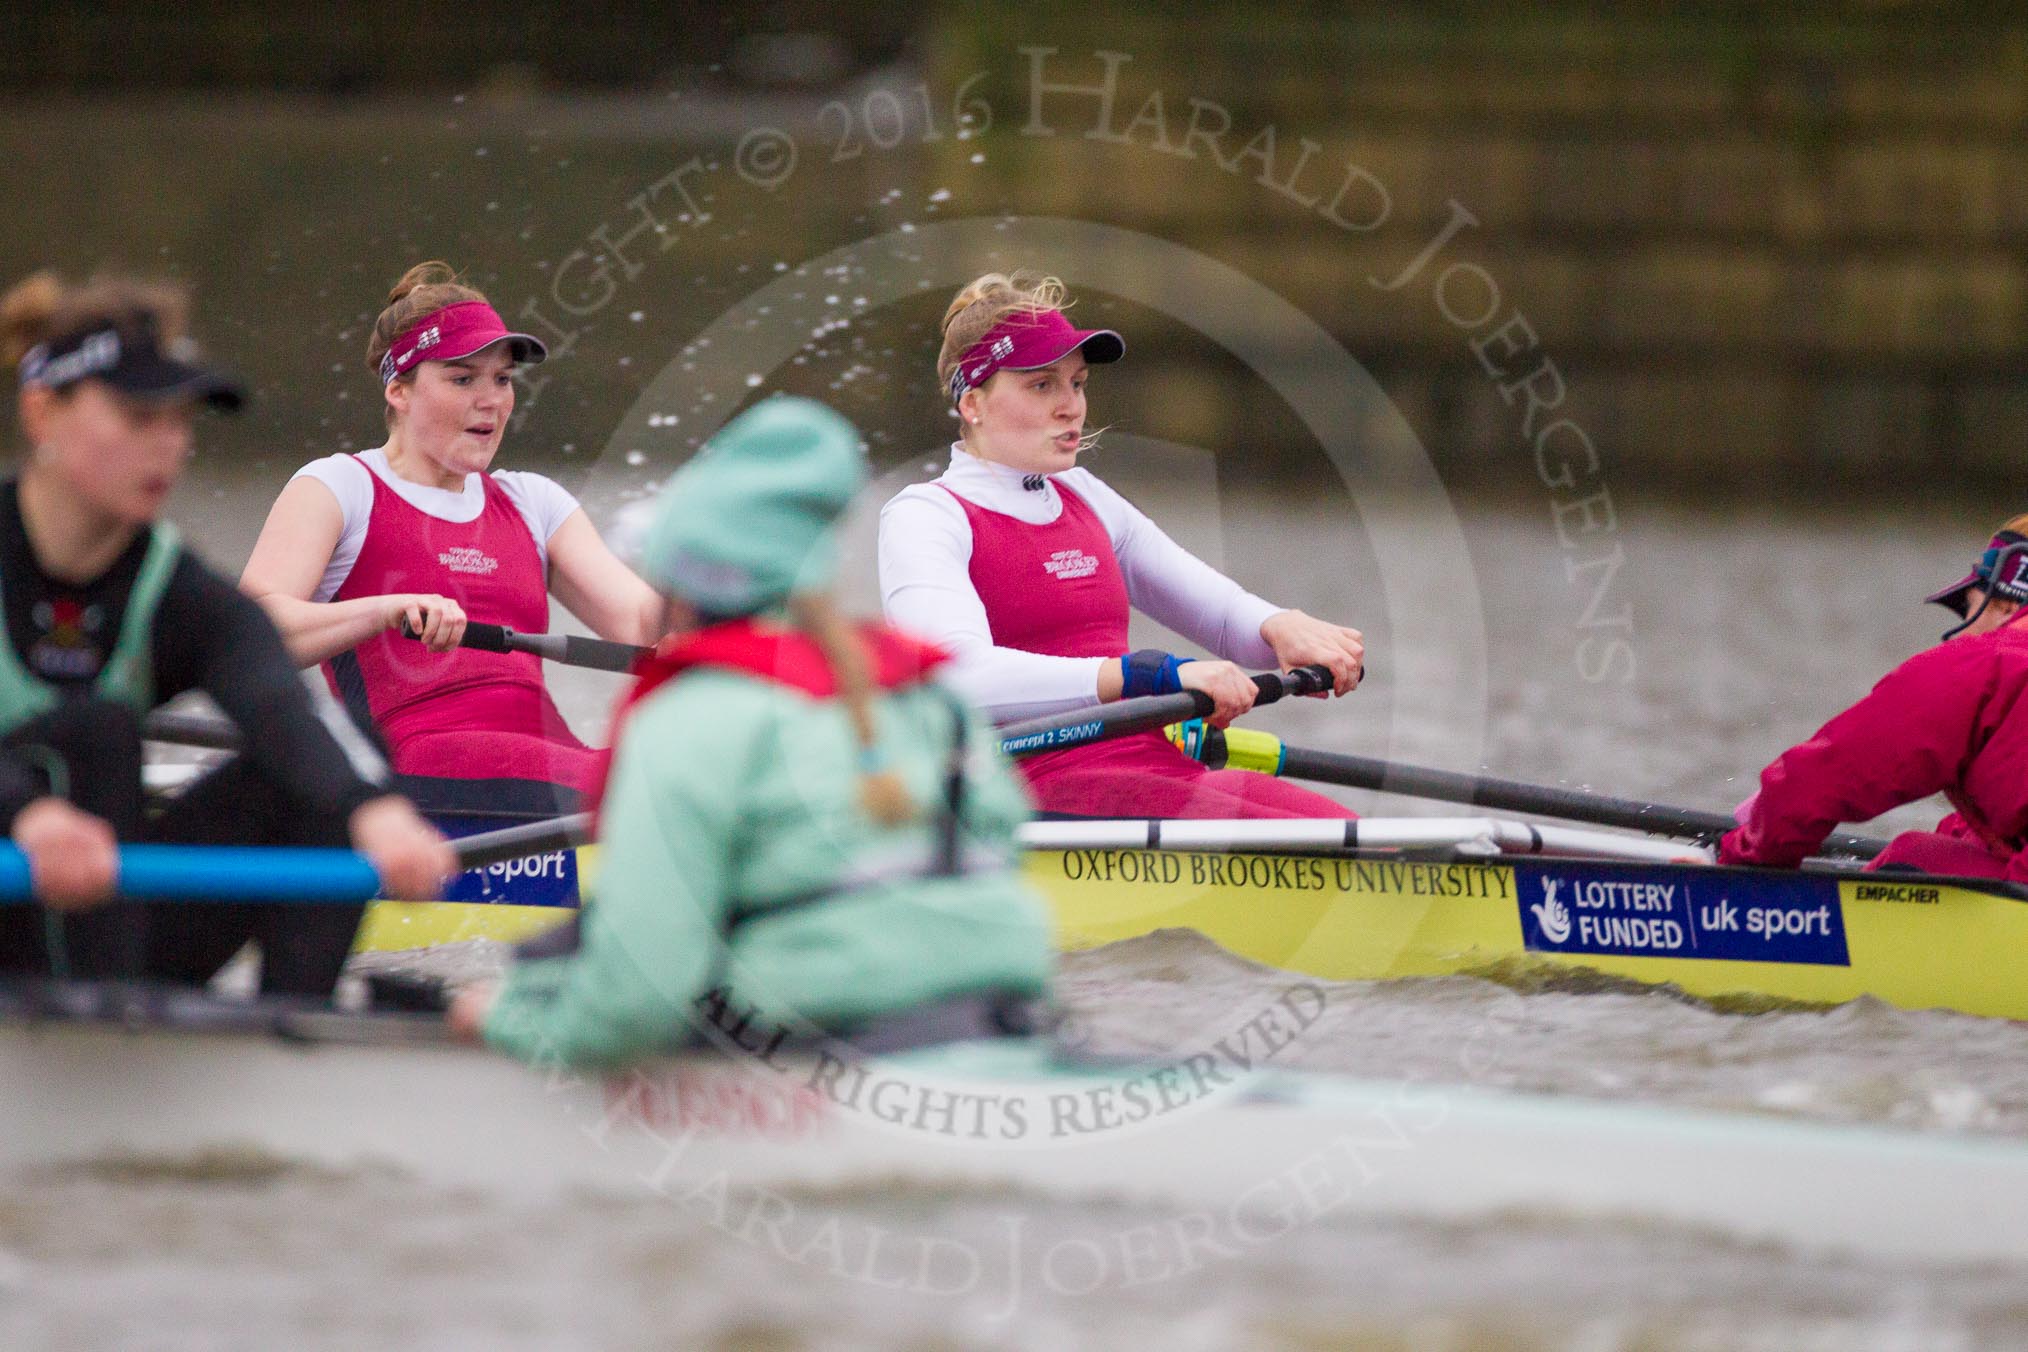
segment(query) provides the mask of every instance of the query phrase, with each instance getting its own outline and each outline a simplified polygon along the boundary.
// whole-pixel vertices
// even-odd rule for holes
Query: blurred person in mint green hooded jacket
[[[987,725],[932,678],[946,654],[880,625],[843,622],[828,597],[836,565],[835,523],[867,476],[860,436],[845,419],[816,402],[773,397],[736,419],[665,486],[642,556],[642,573],[670,597],[670,633],[643,664],[616,717],[614,762],[598,810],[599,871],[571,950],[518,962],[501,985],[463,991],[451,1010],[452,1025],[526,1061],[614,1064],[682,1045],[714,1022],[751,1046],[756,1026],[843,1033],[917,1021],[926,1041],[991,1033],[1011,1003],[1045,994],[1054,957],[1044,908],[1018,874],[1015,829],[1029,814],[1028,798]]]

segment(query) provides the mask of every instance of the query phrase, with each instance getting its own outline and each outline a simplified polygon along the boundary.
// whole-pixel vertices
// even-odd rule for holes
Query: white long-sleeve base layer
[[[1262,670],[1275,666],[1275,654],[1259,633],[1263,621],[1283,609],[1254,595],[1178,545],[1143,513],[1085,469],[1042,478],[1040,489],[1025,488],[1023,472],[977,458],[954,444],[948,468],[936,481],[906,488],[885,504],[879,521],[878,562],[883,609],[891,624],[942,644],[955,655],[946,677],[963,694],[1001,723],[1097,704],[1097,674],[1106,658],[1052,657],[994,645],[985,608],[970,579],[973,535],[966,512],[951,495],[1031,524],[1053,524],[1064,508],[1057,484],[1065,484],[1092,508],[1107,531],[1133,607],[1219,657]]]

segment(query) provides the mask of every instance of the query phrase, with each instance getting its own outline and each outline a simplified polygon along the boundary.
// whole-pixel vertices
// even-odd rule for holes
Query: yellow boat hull
[[[1945,1008],[1996,1017],[2028,1018],[2028,904],[2008,895],[1893,875],[1806,875],[1750,870],[1609,866],[1563,862],[1424,863],[1107,850],[1035,852],[1027,870],[1053,903],[1061,948],[1078,951],[1170,927],[1199,931],[1232,952],[1276,968],[1338,981],[1477,974],[1527,982],[1559,971],[1600,973],[1645,985],[1668,985],[1720,1003],[1829,1005],[1868,995],[1905,1008]],[[1735,916],[1749,915],[1752,897],[1770,885],[1822,895],[1827,928],[1841,930],[1847,961],[1785,961],[1780,936],[1766,942],[1767,958],[1550,951],[1523,930],[1545,880],[1590,876],[1685,878],[1731,901]],[[1808,901],[1790,912],[1810,915]]]
[[[1670,986],[1719,1003],[1829,1005],[1868,995],[1905,1008],[1945,1008],[1986,1016],[2028,1018],[2028,904],[2004,893],[1930,879],[1534,860],[1457,863],[1255,853],[1043,849],[1028,851],[1024,868],[1054,909],[1060,948],[1079,951],[1169,928],[1196,930],[1236,954],[1282,970],[1339,981],[1477,974],[1528,984],[1598,973],[1635,983]],[[473,939],[516,942],[549,928],[569,914],[567,907],[482,903],[382,904],[371,908],[358,945],[365,950],[407,949]],[[1545,896],[1562,906],[1571,941],[1556,943],[1544,926]],[[1763,930],[1786,927],[1785,934],[1753,933],[1757,910]]]
[[[549,862],[541,881],[531,886],[517,871],[517,861],[469,872],[461,880],[461,891],[500,898],[486,901],[400,902],[382,900],[370,904],[354,945],[355,952],[395,952],[476,940],[519,943],[555,927],[573,914],[580,885],[588,887],[595,876],[599,851],[595,844],[551,852],[539,857]],[[544,904],[516,904],[512,899],[538,890]]]

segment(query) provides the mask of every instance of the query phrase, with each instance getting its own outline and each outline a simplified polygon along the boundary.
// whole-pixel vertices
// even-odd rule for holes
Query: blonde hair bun
[[[366,349],[366,365],[378,376],[383,358],[397,340],[423,316],[450,305],[465,302],[487,302],[482,292],[460,281],[457,271],[442,260],[429,260],[410,267],[387,293],[387,302],[374,323]]]

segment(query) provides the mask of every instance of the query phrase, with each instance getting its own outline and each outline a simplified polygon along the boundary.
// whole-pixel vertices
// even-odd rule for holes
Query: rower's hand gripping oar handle
[[[1285,672],[1276,671],[1257,674],[1252,677],[1257,692],[1253,707],[1265,706],[1286,698],[1329,692],[1334,687],[1334,678],[1329,669],[1321,665],[1308,665]],[[1211,696],[1200,690],[1184,690],[1177,696],[1158,696],[1153,699],[1188,698],[1192,703],[1194,717],[1209,717],[1215,712],[1216,702]],[[1120,708],[1142,701],[1122,701],[1113,708]]]
[[[507,626],[468,621],[460,646],[477,650],[502,653],[530,653],[561,664],[622,673],[630,673],[636,662],[649,650],[633,645],[573,635],[520,633]],[[401,626],[402,636],[413,639],[418,637],[405,618]]]
[[[1078,746],[1215,713],[1215,700],[1201,691],[1187,690],[1176,693],[1121,700],[1095,709],[1083,708],[1010,725],[1000,728],[1002,751],[1016,757]],[[1288,697],[1326,692],[1333,688],[1333,677],[1327,668],[1314,664],[1289,671],[1264,673],[1253,677],[1257,688],[1256,707]]]

